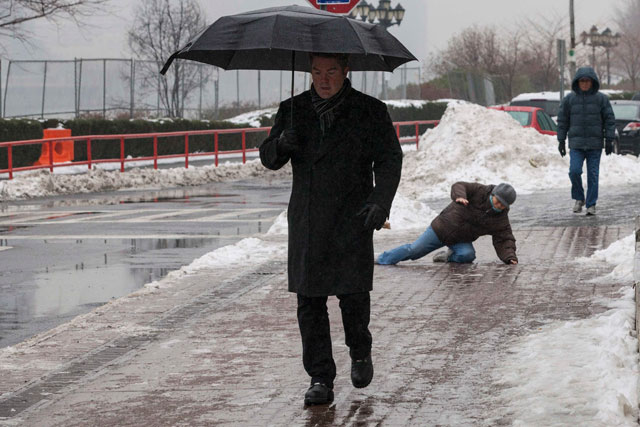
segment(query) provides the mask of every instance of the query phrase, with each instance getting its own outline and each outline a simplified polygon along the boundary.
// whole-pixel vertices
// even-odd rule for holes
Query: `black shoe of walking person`
[[[353,386],[357,388],[363,388],[368,386],[372,380],[374,371],[371,355],[370,355],[360,360],[352,360],[351,371],[351,378]]]
[[[323,383],[317,382],[312,384],[305,394],[304,403],[306,405],[319,405],[328,404],[332,402],[334,398],[333,390]]]

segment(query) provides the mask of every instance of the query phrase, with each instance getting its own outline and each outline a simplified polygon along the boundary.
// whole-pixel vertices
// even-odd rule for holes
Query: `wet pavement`
[[[225,425],[381,425],[396,426],[415,425],[511,425],[511,415],[497,396],[500,390],[493,385],[492,374],[514,338],[531,332],[547,322],[586,318],[606,310],[605,298],[615,298],[622,284],[588,282],[592,278],[608,273],[613,267],[602,264],[587,265],[570,262],[576,257],[587,256],[630,234],[638,212],[634,188],[619,188],[602,197],[600,216],[593,218],[572,214],[570,200],[560,200],[562,192],[519,196],[511,217],[517,241],[520,264],[510,267],[498,261],[487,236],[476,241],[477,259],[473,265],[434,264],[429,257],[396,266],[376,266],[372,302],[373,357],[376,373],[372,384],[364,389],[354,389],[349,380],[349,360],[336,299],[330,299],[329,308],[337,373],[334,404],[306,409],[301,402],[308,383],[300,358],[301,349],[295,313],[296,297],[286,291],[286,261],[283,256],[257,266],[215,266],[181,278],[179,285],[144,291],[116,300],[68,324],[62,325],[0,355],[0,423],[4,425],[53,426],[117,425],[192,426]],[[391,232],[376,233],[375,246],[378,253],[414,238],[417,232]],[[280,246],[286,245],[286,236],[269,236],[264,239]],[[629,199],[623,215],[613,206]],[[439,209],[445,200],[431,202],[433,209]],[[606,218],[606,209],[617,212]]]
[[[285,208],[288,197],[288,186],[275,184],[265,189],[262,183],[220,183],[197,187],[160,190],[130,191],[46,198],[0,204],[0,249],[0,293],[0,348],[17,343],[35,334],[50,329],[111,300],[128,294],[211,251],[268,229],[277,215]]]

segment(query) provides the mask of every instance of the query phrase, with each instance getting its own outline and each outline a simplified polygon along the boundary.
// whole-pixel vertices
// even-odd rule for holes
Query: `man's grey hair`
[[[311,63],[314,57],[332,58],[336,58],[343,71],[348,67],[349,59],[349,54],[343,53],[331,53],[316,52],[309,53],[309,59]]]

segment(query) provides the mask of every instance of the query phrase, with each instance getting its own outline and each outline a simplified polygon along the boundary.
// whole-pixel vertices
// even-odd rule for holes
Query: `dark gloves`
[[[613,151],[613,141],[611,140],[606,140],[605,143],[605,153],[606,155],[610,155]]]
[[[558,150],[561,156],[564,157],[566,154],[566,148],[565,141],[559,141]]]
[[[356,215],[365,217],[364,226],[367,230],[372,229],[380,230],[383,226],[389,214],[381,207],[374,203],[367,203],[364,208],[360,210]]]
[[[296,152],[300,149],[300,142],[295,131],[292,127],[291,129],[287,129],[282,132],[276,144],[276,148],[278,155],[285,155],[290,156]]]

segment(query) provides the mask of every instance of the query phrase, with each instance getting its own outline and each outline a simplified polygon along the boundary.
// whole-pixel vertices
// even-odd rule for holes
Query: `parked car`
[[[523,93],[513,98],[509,104],[511,106],[524,106],[537,107],[543,109],[547,114],[553,118],[557,117],[560,106],[560,96],[559,92],[539,92],[535,93]]]
[[[636,156],[640,156],[640,100],[612,100],[611,103],[615,117],[616,127],[619,137],[614,143],[614,152],[617,154],[632,154]]]
[[[530,106],[542,108],[556,122],[561,103],[560,96],[560,92],[556,91],[542,91],[544,92],[528,93],[522,93],[513,98],[509,104],[511,106]],[[618,94],[623,92],[619,90],[605,89],[599,89],[600,92],[610,97],[613,94]],[[568,87],[564,92],[565,96],[572,91]]]
[[[543,134],[557,136],[557,126],[555,122],[542,108],[526,106],[496,106],[489,108],[506,112],[523,126],[526,127],[531,127]]]

